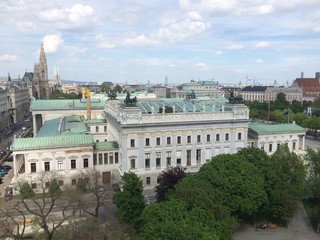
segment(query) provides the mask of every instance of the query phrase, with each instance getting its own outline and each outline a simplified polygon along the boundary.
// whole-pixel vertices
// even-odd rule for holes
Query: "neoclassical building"
[[[121,162],[119,169],[120,175],[129,171],[134,172],[143,179],[145,187],[154,187],[157,183],[158,174],[169,166],[180,166],[189,172],[194,172],[198,171],[200,167],[214,156],[223,153],[235,153],[240,149],[247,146],[247,142],[249,115],[249,111],[247,107],[241,104],[233,105],[223,105],[210,98],[204,101],[193,99],[188,100],[180,99],[161,99],[140,101],[135,105],[127,105],[118,100],[111,100],[107,101],[106,110],[106,120],[108,123],[108,141],[116,141],[119,146],[119,155]]]

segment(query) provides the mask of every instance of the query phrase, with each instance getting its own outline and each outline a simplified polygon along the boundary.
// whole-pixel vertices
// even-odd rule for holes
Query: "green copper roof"
[[[116,144],[118,143],[114,141],[111,141],[107,142],[97,142],[94,147],[96,151],[97,150],[103,151],[104,149],[105,151],[108,150],[115,150],[119,148],[118,144]]]
[[[37,149],[60,148],[66,148],[70,147],[87,146],[93,146],[94,142],[93,137],[90,135],[72,135],[68,136],[62,136],[46,137],[24,138],[18,138],[14,140],[11,146],[11,150],[29,150]]]
[[[64,99],[62,100],[32,100],[31,105],[31,111],[40,110],[73,110],[71,109],[79,110],[83,109],[82,110],[86,109],[86,99]],[[105,102],[100,100],[101,99],[91,99],[91,109],[104,109]]]
[[[72,115],[74,116],[69,116],[61,118],[58,118],[46,121],[42,127],[40,129],[36,137],[46,137],[64,135],[86,134],[88,130],[84,122],[84,118],[81,116]]]
[[[106,123],[105,119],[92,119],[90,120],[84,120],[84,123],[89,124],[104,123]]]
[[[276,134],[283,133],[294,133],[299,132],[304,133],[305,131],[306,130],[302,127],[296,124],[267,124],[253,123],[249,123],[249,129],[250,129],[260,134],[267,134],[278,133]]]

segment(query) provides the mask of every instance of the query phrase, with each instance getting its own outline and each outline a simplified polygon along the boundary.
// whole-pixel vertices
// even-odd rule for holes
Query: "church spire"
[[[39,59],[39,63],[46,63],[46,55],[45,54],[43,42],[41,42],[40,52]]]

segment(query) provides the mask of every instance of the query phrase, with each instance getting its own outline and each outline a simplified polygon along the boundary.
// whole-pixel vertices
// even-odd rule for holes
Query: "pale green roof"
[[[118,143],[114,141],[111,141],[107,142],[97,142],[94,147],[97,150],[103,151],[103,150],[107,151],[108,150],[114,150],[119,148],[118,144],[116,144]]]
[[[58,118],[46,121],[42,127],[40,129],[36,137],[46,137],[64,135],[86,134],[88,130],[84,122],[83,123],[84,118],[82,116],[78,116],[74,115],[75,116],[67,116],[62,118]]]
[[[105,119],[92,119],[90,120],[84,120],[84,123],[89,124],[104,123],[106,122]]]
[[[27,150],[39,149],[62,148],[74,147],[83,146],[89,146],[89,145],[93,146],[94,142],[93,137],[90,135],[70,135],[66,136],[62,136],[46,137],[24,138],[15,138],[11,146],[11,150]]]
[[[31,111],[40,110],[70,110],[75,109],[77,110],[86,109],[86,99],[73,99],[53,100],[49,99],[51,100],[32,100],[31,105]],[[101,99],[90,99],[91,107],[91,109],[104,109],[105,103],[106,102],[99,100]]]
[[[305,131],[306,130],[302,127],[296,124],[269,124],[253,123],[249,123],[249,129],[250,129],[257,133],[262,134],[269,134],[278,133],[276,134],[285,133],[294,133],[299,132],[304,133]]]

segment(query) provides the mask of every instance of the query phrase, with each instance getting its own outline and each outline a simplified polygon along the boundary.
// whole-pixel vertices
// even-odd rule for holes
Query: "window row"
[[[119,154],[118,152],[112,153],[113,152],[109,153],[103,153],[93,154],[93,165],[101,165],[114,164],[112,163],[118,164],[119,162]]]
[[[57,166],[56,170],[59,171],[65,170],[64,169],[64,162],[62,161],[57,161]],[[70,169],[76,169],[77,167],[77,161],[75,159],[71,159],[73,160],[70,160]],[[53,162],[47,162],[49,161],[45,162],[44,163],[44,171],[51,171],[51,163]],[[30,163],[30,168],[32,173],[38,172],[37,171],[37,164],[35,163]],[[84,158],[82,162],[82,167],[84,168],[88,168],[89,166],[89,159],[85,158]]]
[[[131,139],[130,142],[130,147],[136,147],[136,139]],[[171,145],[172,143],[172,137],[166,137],[166,143],[167,145]],[[182,143],[182,139],[181,136],[177,136],[176,138],[176,142],[177,144],[181,144]],[[230,141],[230,135],[229,133],[225,133],[224,138],[225,141]],[[196,140],[197,143],[201,143],[202,141],[202,135],[197,135]],[[161,143],[161,139],[162,138],[158,137],[156,139],[156,145],[158,146],[162,145]],[[150,146],[150,138],[145,138],[145,146]],[[187,136],[186,137],[186,141],[187,143],[191,143],[192,139],[191,135]],[[222,134],[216,134],[215,136],[215,140],[216,142],[220,142],[220,135]],[[212,135],[208,134],[206,136],[206,142],[211,142],[211,136]],[[242,133],[238,133],[237,138],[237,140],[242,140]]]
[[[272,144],[268,144],[268,150],[269,152],[273,152],[273,144],[271,143]],[[296,142],[293,142],[292,145],[292,150],[296,150]],[[265,148],[264,150],[264,145],[262,145],[261,147],[261,151],[262,149],[264,152]],[[279,148],[281,144],[279,143],[277,143],[277,148]],[[288,143],[285,143],[286,147],[288,147]]]
[[[168,152],[166,153],[165,166],[168,167],[169,167],[173,165],[180,166],[181,164],[181,156],[177,156],[176,158],[176,162],[174,163],[172,162],[171,153],[172,152]],[[156,167],[157,168],[161,168],[163,165],[161,157],[161,153],[156,153],[156,157],[154,162]],[[145,159],[144,164],[145,169],[150,169],[151,166],[150,153],[146,153],[145,155]],[[186,150],[186,164],[187,166],[191,166],[192,154],[191,150]],[[196,149],[196,162],[201,162],[201,149]],[[136,169],[136,159],[131,159],[130,162],[130,169]]]

